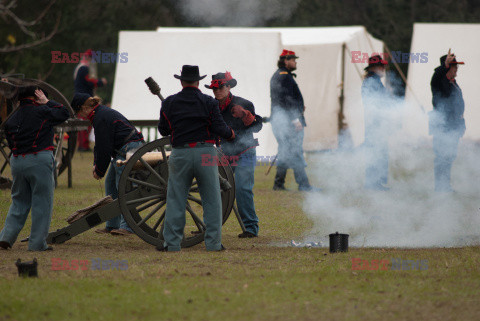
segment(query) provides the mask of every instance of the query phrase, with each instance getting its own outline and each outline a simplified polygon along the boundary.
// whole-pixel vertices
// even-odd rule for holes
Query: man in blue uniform
[[[230,141],[221,141],[221,147],[222,151],[228,158],[235,174],[236,198],[239,212],[245,227],[246,231],[237,236],[241,238],[250,238],[258,236],[258,218],[255,211],[253,190],[254,182],[254,176],[256,161],[256,153],[255,149],[258,144],[258,140],[253,138],[253,133],[259,132],[262,127],[262,118],[255,114],[255,109],[253,103],[243,98],[231,94],[230,90],[236,86],[237,82],[228,71],[224,73],[218,73],[212,76],[212,80],[210,85],[205,85],[206,88],[212,89],[215,97],[219,102],[220,111],[223,118],[227,125],[233,129],[235,133],[235,139]]]
[[[82,56],[80,62],[75,69],[74,74],[74,93],[84,93],[94,97],[96,87],[104,87],[107,83],[107,80],[104,78],[98,79],[92,76],[90,71],[92,67],[92,58],[93,54],[91,49],[88,49]],[[78,132],[78,151],[90,151],[89,140],[91,129],[89,126],[87,130],[83,130]]]
[[[98,79],[91,76],[90,71],[92,60],[92,51],[93,50],[89,49],[83,54],[82,59],[75,69],[74,74],[74,93],[84,93],[94,96],[94,91],[97,87],[101,87],[106,86],[107,82],[105,78]]]
[[[270,82],[271,108],[271,122],[274,135],[278,143],[277,164],[277,169],[273,189],[276,190],[285,190],[285,179],[288,167],[293,169],[296,182],[300,191],[320,191],[320,189],[311,186],[305,171],[306,163],[303,154],[303,148],[304,128],[306,125],[304,114],[305,107],[302,95],[294,78],[296,75],[292,73],[296,68],[296,59],[298,58],[293,51],[283,50],[277,63],[278,69],[272,77]]]
[[[102,178],[106,173],[105,184],[105,189],[106,195],[110,195],[114,199],[118,198],[118,185],[124,166],[116,166],[117,160],[125,160],[127,152],[137,149],[143,145],[143,136],[122,114],[111,108],[101,105],[101,99],[98,97],[91,97],[87,94],[76,94],[73,99],[71,104],[76,114],[90,120],[94,129],[95,139],[93,177],[98,180]],[[105,228],[96,230],[97,233],[110,233],[114,235],[129,235],[133,233],[122,215],[107,221]]]
[[[369,58],[369,64],[365,69],[367,73],[362,84],[362,101],[364,106],[365,132],[365,162],[366,166],[365,173],[365,188],[378,191],[386,191],[390,189],[386,185],[388,181],[389,157],[388,139],[391,134],[392,124],[390,112],[392,103],[391,96],[383,85],[381,79],[385,74],[385,68],[387,61],[383,60],[378,54]]]
[[[29,86],[20,89],[18,96],[20,104],[17,111],[6,121],[5,126],[6,137],[12,153],[10,160],[13,182],[11,193],[12,201],[3,229],[0,233],[0,249],[8,249],[14,244],[20,231],[23,227],[30,211],[32,216],[32,224],[28,247],[32,251],[38,251],[51,250],[46,241],[51,220],[53,205],[54,183],[54,166],[53,145],[54,127],[68,119],[69,113],[66,107],[53,101],[49,101],[43,92],[34,86]]]
[[[440,66],[436,68],[431,80],[432,100],[433,110],[430,114],[430,132],[433,136],[433,148],[435,155],[434,163],[435,185],[435,190],[439,192],[449,192],[453,191],[450,184],[452,164],[457,155],[459,140],[464,134],[466,129],[463,113],[465,108],[462,92],[455,79],[457,75],[458,65],[465,62],[457,62],[454,54],[449,51],[448,55],[445,55],[440,58]]]
[[[183,88],[180,92],[165,99],[162,104],[158,129],[162,136],[171,135],[172,152],[169,158],[169,171],[166,212],[163,235],[165,240],[164,246],[157,249],[163,251],[180,251],[186,221],[185,214],[187,197],[193,178],[197,179],[204,213],[203,218],[206,226],[205,243],[207,251],[220,251],[224,248],[221,242],[222,215],[221,210],[222,205],[218,169],[216,162],[206,167],[202,163],[202,155],[217,155],[214,145],[216,136],[219,136],[224,139],[234,139],[235,135],[233,130],[227,126],[221,116],[217,101],[211,97],[204,94],[198,89],[199,83],[206,75],[200,76],[198,66],[184,65],[180,76],[174,74],[175,78],[180,79]]]

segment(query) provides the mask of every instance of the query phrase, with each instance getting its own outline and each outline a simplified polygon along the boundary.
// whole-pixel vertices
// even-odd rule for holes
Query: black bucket
[[[348,239],[349,235],[347,234],[340,234],[337,232],[333,234],[329,234],[330,253],[343,252],[348,252]]]
[[[38,277],[37,266],[37,259],[35,258],[30,262],[24,262],[23,264],[19,258],[16,262],[16,265],[18,270],[19,276],[26,277]]]

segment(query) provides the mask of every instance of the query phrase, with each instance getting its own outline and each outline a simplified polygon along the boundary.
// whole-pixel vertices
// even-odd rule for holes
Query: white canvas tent
[[[283,48],[295,51],[299,57],[296,78],[305,100],[307,125],[304,146],[307,151],[336,148],[338,143],[338,115],[341,108],[340,98],[342,79],[344,86],[344,97],[343,110],[352,138],[353,144],[357,145],[363,142],[363,109],[360,96],[361,76],[366,63],[352,63],[349,51],[361,51],[370,55],[374,52],[382,52],[383,46],[382,42],[372,37],[363,27],[359,27],[273,28],[159,28],[155,31],[121,31],[119,37],[119,52],[128,52],[128,63],[117,63],[112,105],[131,120],[150,119],[158,119],[160,106],[158,98],[150,94],[144,82],[145,78],[152,76],[160,85],[164,96],[176,93],[181,89],[178,80],[173,78],[173,74],[179,74],[182,64],[196,64],[200,66],[200,73],[209,75],[201,84],[201,89],[204,93],[213,94],[202,85],[209,83],[212,74],[229,70],[239,83],[232,92],[253,102],[259,115],[270,116],[270,96],[269,81],[276,68],[276,63]],[[270,125],[266,124],[258,135],[260,146],[257,150],[258,155],[267,156],[276,155],[276,142],[273,136]]]
[[[480,24],[455,24],[433,23],[414,23],[411,49],[412,53],[428,52],[428,63],[409,63],[408,79],[409,87],[406,92],[406,99],[423,106],[427,112],[433,109],[430,82],[435,68],[440,65],[439,58],[448,53],[449,47],[456,55],[458,61],[464,61],[466,65],[460,65],[457,74],[457,81],[462,91],[465,104],[465,118],[467,130],[464,138],[475,140],[480,140],[480,127],[476,124],[480,123],[480,93],[478,76],[480,72],[480,45],[475,39],[480,39]],[[420,130],[423,135],[428,135],[426,116],[420,121],[416,119],[406,119],[406,125],[412,130]]]

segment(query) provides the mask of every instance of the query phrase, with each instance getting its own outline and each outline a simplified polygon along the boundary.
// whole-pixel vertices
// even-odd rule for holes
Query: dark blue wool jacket
[[[361,89],[362,99],[364,108],[365,130],[365,139],[367,142],[371,140],[385,140],[393,128],[389,128],[391,124],[389,112],[391,109],[391,96],[390,94],[381,81],[381,77],[375,73],[370,71],[363,81]]]
[[[211,141],[215,140],[217,136],[227,139],[232,136],[232,129],[228,127],[221,116],[217,101],[213,98],[204,94],[196,87],[186,87],[181,91],[174,95],[167,97],[162,104],[158,128],[160,133],[164,136],[171,135],[171,142],[173,147],[183,146],[188,143]]]
[[[441,118],[438,126],[441,131],[458,131],[463,135],[465,128],[465,121],[463,117],[465,107],[462,92],[455,80],[452,83],[447,77],[447,68],[443,65],[436,68],[431,80],[432,99],[432,103],[435,111],[439,113]]]
[[[97,105],[87,118],[91,121],[94,128],[95,139],[94,156],[94,164],[96,173],[102,178],[105,174],[112,157],[113,158],[117,156],[116,150],[120,150],[126,143],[134,141],[143,141],[143,135],[135,129],[135,128],[122,114],[115,110],[102,105]],[[131,136],[132,131],[136,132]]]
[[[258,140],[253,138],[253,133],[259,132],[262,128],[262,120],[260,116],[255,115],[255,109],[253,103],[241,97],[231,95],[231,102],[220,112],[227,125],[233,129],[236,135],[234,140],[230,141],[222,140],[221,145],[223,152],[227,155],[231,156],[238,155],[251,148],[258,146]],[[234,105],[239,105],[250,112],[251,114],[255,116],[255,121],[249,126],[245,126],[241,119],[233,117],[231,109]]]
[[[102,80],[89,78],[89,67],[85,65],[80,67],[77,72],[74,82],[74,93],[86,93],[93,97],[94,94],[93,90],[97,87],[101,87],[104,85]]]
[[[292,121],[298,118],[304,127],[307,125],[303,114],[304,110],[304,100],[299,88],[291,72],[286,68],[282,67],[277,70],[272,77],[270,83],[271,109],[272,118],[277,112],[282,111],[288,115],[288,119]]]
[[[5,131],[7,140],[14,156],[35,153],[44,150],[53,150],[54,126],[63,122],[69,118],[69,113],[66,107],[54,101],[50,101],[45,105],[38,104],[32,99],[26,98],[20,100],[20,105],[15,113],[9,118],[5,124]]]

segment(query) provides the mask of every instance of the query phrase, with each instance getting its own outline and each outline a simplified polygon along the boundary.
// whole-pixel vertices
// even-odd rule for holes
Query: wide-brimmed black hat
[[[38,87],[33,85],[28,85],[30,86],[22,86],[18,88],[18,99],[21,99],[29,97],[37,97],[35,96],[35,92],[38,88]]]
[[[450,65],[461,64],[466,64],[463,62],[458,62],[455,57],[450,63]],[[445,55],[440,58],[440,64],[443,65],[444,65],[447,57],[447,55]]]
[[[89,94],[83,93],[76,93],[73,98],[71,104],[70,104],[75,113],[78,113],[83,105],[87,99],[91,97]]]
[[[37,86],[38,85],[33,84],[33,85],[18,86],[17,98],[19,99],[23,99],[28,97],[32,97],[36,98],[36,96],[35,91],[38,90],[42,91],[46,97],[47,99],[48,97],[48,92]]]
[[[368,66],[364,68],[364,70],[368,70],[370,67],[379,66],[383,66],[388,65],[388,62],[386,60],[382,59],[380,55],[375,55],[371,57],[370,57],[368,62]]]
[[[232,88],[236,86],[237,84],[237,80],[232,77],[230,72],[226,71],[225,73],[218,73],[214,75],[212,75],[212,80],[210,85],[205,85],[206,88],[211,89],[216,88],[220,88],[226,85],[230,86]]]
[[[198,81],[206,77],[206,75],[200,76],[199,70],[199,66],[189,65],[183,65],[182,68],[181,75],[174,75],[175,78],[185,81],[189,82],[193,82]]]

